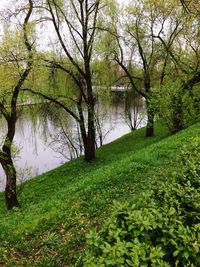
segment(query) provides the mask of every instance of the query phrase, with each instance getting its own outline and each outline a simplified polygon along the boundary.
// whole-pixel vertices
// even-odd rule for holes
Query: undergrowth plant
[[[99,233],[94,230],[88,236],[88,247],[83,265],[86,266],[116,266],[148,266],[155,267],[186,266],[191,267],[200,266],[200,173],[200,138],[194,138],[189,141],[187,146],[183,147],[182,151],[178,159],[180,171],[174,174],[173,181],[158,182],[153,185],[151,189],[140,195],[134,204],[116,202],[111,215]]]

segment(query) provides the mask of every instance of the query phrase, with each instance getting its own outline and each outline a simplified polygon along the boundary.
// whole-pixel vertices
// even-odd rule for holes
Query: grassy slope
[[[190,128],[174,136],[168,136],[167,130],[157,123],[155,137],[146,139],[144,136],[144,129],[140,129],[133,133],[127,135],[98,150],[96,161],[92,164],[87,164],[81,159],[75,160],[25,183],[24,188],[20,196],[21,209],[7,212],[3,204],[3,195],[0,195],[0,266],[57,266],[79,266],[78,261],[84,247],[85,235],[93,226],[97,227],[107,216],[114,200],[133,200],[137,194],[149,186],[151,179],[170,179],[170,175],[173,170],[177,168],[177,163],[174,161],[184,143],[189,141],[190,136],[200,135],[200,124],[197,124]]]

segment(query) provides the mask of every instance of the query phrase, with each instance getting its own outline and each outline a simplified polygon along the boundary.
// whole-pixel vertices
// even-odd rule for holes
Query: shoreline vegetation
[[[82,157],[71,161],[53,170],[31,179],[18,187],[20,204],[23,206],[19,209],[15,208],[8,212],[3,201],[3,192],[0,196],[0,266],[82,266],[81,264],[85,249],[86,236],[92,228],[99,230],[104,222],[109,216],[114,201],[125,202],[133,202],[139,194],[146,191],[153,181],[170,181],[173,172],[179,172],[179,164],[177,158],[185,144],[189,145],[191,138],[200,136],[200,124],[198,123],[174,135],[170,135],[168,130],[158,121],[155,126],[155,136],[151,138],[145,138],[145,128],[141,128],[110,143],[97,150],[97,159],[91,163],[85,163]]]
[[[0,27],[2,31],[0,38],[0,109],[2,124],[2,137],[0,151],[0,163],[5,176],[5,193],[0,193],[0,267],[64,267],[68,266],[85,267],[124,267],[129,266],[140,267],[193,267],[200,266],[200,86],[200,72],[199,11],[197,0],[159,1],[144,0],[140,1],[66,0],[18,0],[16,4],[10,0],[2,0]],[[26,120],[23,129],[29,133],[23,135],[24,140],[34,132],[34,137],[33,143],[40,145],[40,140],[48,140],[46,132],[49,128],[49,146],[65,158],[76,159],[18,185],[16,180],[23,181],[29,171],[26,166],[17,172],[15,164],[20,148],[15,142],[17,138],[19,125],[30,116],[34,131]],[[117,120],[122,125],[122,120],[131,132],[103,147],[104,138],[111,127],[117,132],[123,128],[114,126]],[[48,156],[36,149],[41,157],[38,161],[33,156],[29,144],[23,143],[23,154],[39,169],[44,158],[52,169],[56,160],[51,161]],[[52,155],[47,148],[45,153]]]

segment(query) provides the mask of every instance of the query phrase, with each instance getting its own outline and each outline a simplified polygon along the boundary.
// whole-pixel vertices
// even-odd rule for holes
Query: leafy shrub
[[[84,266],[117,266],[150,266],[154,267],[181,266],[189,266],[191,267],[200,266],[200,191],[199,187],[200,179],[200,138],[192,139],[189,147],[184,147],[179,158],[180,169],[179,173],[175,175],[173,184],[168,182],[157,184],[157,187],[144,193],[137,199],[133,205],[126,203],[115,203],[112,213],[100,232],[92,231],[88,236],[88,248],[84,262]]]
[[[84,266],[161,266],[193,266],[199,266],[200,262],[199,248],[200,238],[198,232],[200,229],[200,224],[193,227],[184,226],[181,221],[181,217],[178,215],[176,210],[172,207],[170,209],[154,207],[151,208],[131,206],[122,204],[115,204],[115,205],[112,215],[99,234],[94,231],[89,234],[88,238],[88,242],[90,249],[86,256]]]
[[[180,157],[181,161],[181,168],[182,170],[181,175],[178,175],[178,182],[179,190],[176,190],[176,196],[181,204],[181,208],[186,221],[188,225],[200,222],[200,138],[195,138],[190,142],[190,146],[184,148],[182,152]]]
[[[200,138],[198,137],[196,137],[189,141],[190,146],[185,146],[180,156],[182,171],[182,177],[179,176],[179,179],[178,179],[181,184],[183,184],[189,180],[190,181],[192,186],[196,189],[199,189],[200,185]]]
[[[200,97],[199,92],[199,88],[194,87],[191,91],[184,90],[184,85],[181,81],[177,80],[177,81],[170,80],[160,88],[155,88],[153,92],[153,104],[156,108],[156,112],[159,117],[163,118],[163,120],[171,132],[173,133],[177,132],[176,125],[178,119],[181,127],[179,130],[186,128],[196,122],[199,118],[199,111],[200,107],[199,102]]]
[[[163,205],[164,203],[170,206],[174,206],[178,210],[182,217],[182,221],[187,225],[191,226],[195,224],[200,222],[200,137],[190,139],[188,142],[189,146],[184,146],[181,152],[178,160],[179,168],[179,172],[175,175],[175,179],[174,183],[168,183],[168,182],[159,185],[155,185],[154,192],[154,197]]]

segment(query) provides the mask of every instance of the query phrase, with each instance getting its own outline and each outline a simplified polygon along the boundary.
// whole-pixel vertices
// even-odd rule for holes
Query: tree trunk
[[[178,132],[184,128],[183,119],[183,109],[182,92],[183,94],[182,90],[181,90],[174,99],[173,104],[173,127],[172,131],[174,134]]]
[[[92,132],[90,128],[87,138],[87,147],[85,151],[85,159],[87,162],[91,162],[94,158],[95,160],[95,135],[93,131]]]
[[[6,206],[8,210],[12,209],[14,207],[19,207],[19,203],[17,199],[16,186],[16,172],[11,156],[11,151],[8,151],[8,153],[4,153],[3,158],[1,161],[2,166],[6,175],[6,181],[5,196],[5,200]]]
[[[13,208],[14,207],[19,207],[19,203],[17,199],[16,186],[16,171],[12,158],[11,150],[14,137],[17,118],[17,114],[16,107],[17,99],[19,92],[18,88],[15,88],[13,95],[13,97],[11,103],[11,114],[6,117],[8,130],[7,128],[7,134],[3,144],[2,150],[0,154],[0,162],[2,166],[6,176],[5,200],[6,206],[8,210]]]
[[[83,134],[82,136],[83,143],[84,149],[84,158],[87,162],[91,162],[95,157],[95,144],[93,137],[90,136],[92,135],[87,135],[83,137]]]
[[[147,120],[146,133],[146,137],[152,137],[154,134],[154,115],[155,117],[154,111],[147,101]]]
[[[95,146],[96,142],[95,135],[95,128],[94,107],[93,98],[88,105],[88,128],[86,145],[85,154],[85,159],[87,162],[91,162],[94,158],[95,160],[95,150],[96,150]]]
[[[86,76],[85,78],[87,90],[87,108],[88,122],[87,141],[87,150],[85,156],[85,160],[89,162],[91,162],[94,158],[95,160],[95,150],[96,150],[95,146],[96,142],[95,133],[95,98],[93,94],[92,81],[90,69],[90,63],[88,55],[86,55],[85,60],[85,64]],[[87,54],[86,50],[85,53],[86,54]]]
[[[95,135],[94,116],[94,105],[90,106],[89,104],[88,107],[88,133],[86,132],[85,123],[82,107],[82,100],[80,97],[80,100],[77,105],[80,119],[79,123],[82,141],[83,141],[84,151],[84,157],[87,162],[91,162],[95,157]]]

